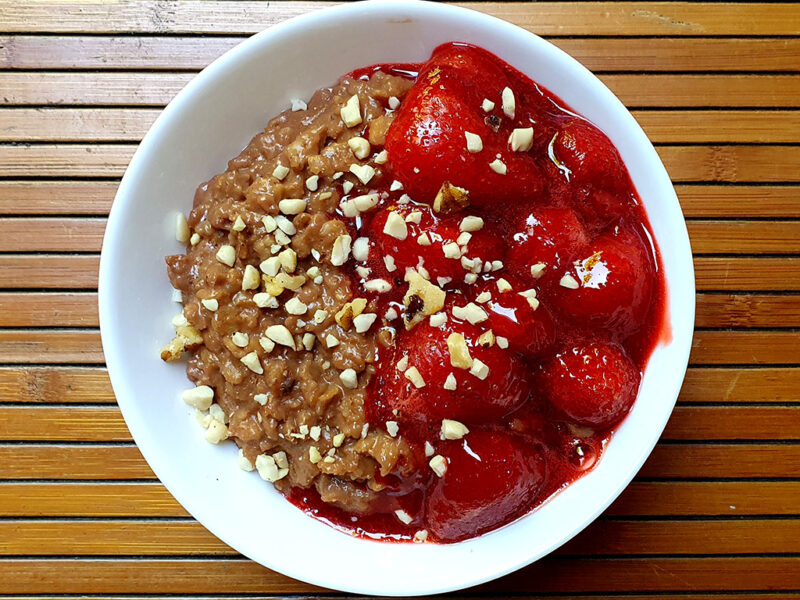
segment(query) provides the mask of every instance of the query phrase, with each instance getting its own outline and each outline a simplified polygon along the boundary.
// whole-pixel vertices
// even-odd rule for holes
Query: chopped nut
[[[490,330],[488,330],[480,335],[477,341],[479,345],[484,347],[489,346],[490,347],[494,345],[495,341],[495,337],[494,333]]]
[[[217,299],[205,299],[201,300],[201,304],[208,310],[212,312],[217,311],[219,307],[219,303]]]
[[[251,265],[246,265],[241,286],[242,290],[247,290],[256,289],[260,286],[261,278],[259,272],[256,268]]]
[[[340,116],[347,127],[353,127],[361,123],[362,121],[359,97],[357,95],[353,95],[340,110]]]
[[[355,389],[358,385],[356,372],[351,367],[342,371],[340,375],[340,379],[344,387],[350,389]]]
[[[337,237],[333,245],[330,261],[332,265],[337,266],[343,265],[349,257],[351,248],[351,243],[352,239],[350,235],[346,234],[342,234]]]
[[[444,389],[452,391],[457,389],[457,381],[453,373],[449,373],[443,385]]]
[[[388,434],[392,437],[396,437],[399,431],[399,424],[395,421],[386,421],[385,426],[386,424],[386,430]]]
[[[217,260],[222,263],[232,268],[236,259],[236,252],[233,246],[227,245],[222,245],[219,249],[216,255]]]
[[[305,211],[306,207],[306,201],[301,198],[293,198],[289,199],[284,199],[279,202],[279,210],[286,215],[296,215]]]
[[[389,212],[383,229],[383,233],[399,240],[404,240],[407,238],[408,232],[407,226],[405,221],[397,212]]]
[[[235,221],[232,227],[232,230],[239,232],[244,230],[246,227],[246,225],[244,221],[241,216],[237,216]]]
[[[200,241],[200,237],[198,233],[193,233],[190,238],[189,242],[192,246],[196,246],[199,242]]]
[[[440,327],[446,323],[447,317],[446,313],[442,312],[438,312],[429,316],[429,324],[433,327]]]
[[[202,385],[184,391],[181,396],[183,401],[188,405],[200,410],[208,410],[212,403],[214,395],[214,391],[210,386]]]
[[[309,436],[312,440],[317,441],[320,439],[321,433],[321,427],[315,425],[310,428],[309,432]]]
[[[355,175],[359,180],[364,185],[368,184],[375,174],[375,170],[371,165],[366,165],[352,164],[348,170]]]
[[[341,433],[339,433],[333,436],[333,446],[336,448],[341,447],[345,439],[345,434]]]
[[[317,324],[322,324],[328,316],[327,311],[323,310],[316,310],[313,316],[313,321]]]
[[[453,367],[464,369],[470,369],[474,362],[471,356],[463,334],[454,332],[449,335],[447,339],[447,344],[450,357],[450,362]]]
[[[453,316],[459,319],[465,320],[475,325],[488,319],[488,315],[483,308],[472,302],[463,307],[454,306],[452,310]]]
[[[417,238],[417,243],[422,246],[430,246],[432,243],[427,233],[421,233]]]
[[[396,365],[397,369],[401,371],[405,371],[408,367],[408,364],[409,360],[408,355],[404,356],[398,361]]]
[[[508,339],[504,337],[501,336],[497,336],[496,339],[497,345],[502,349],[507,349],[509,345]]]
[[[217,444],[225,440],[229,434],[227,426],[222,422],[216,419],[211,419],[207,430],[204,437],[209,443]]]
[[[398,191],[403,189],[403,185],[400,181],[396,180],[394,180],[391,184],[389,190],[392,191]]]
[[[481,137],[477,134],[470,132],[465,131],[466,145],[467,149],[469,153],[477,153],[482,151],[483,145]]]
[[[512,90],[508,87],[505,87],[502,91],[501,95],[502,101],[502,110],[506,116],[512,119],[515,117],[515,112],[516,104],[514,94]]]
[[[249,340],[249,335],[246,333],[236,331],[232,336],[232,342],[237,346],[241,348],[247,347]]]
[[[301,111],[305,111],[307,108],[307,104],[303,100],[299,99],[291,99],[291,110],[294,112]]]
[[[388,160],[388,151],[384,149],[377,154],[375,155],[374,159],[373,159],[376,164],[385,164]]]
[[[482,110],[487,113],[491,112],[495,107],[495,103],[486,98],[484,98],[481,105]]]
[[[284,235],[289,236],[295,235],[297,231],[294,225],[291,220],[286,217],[282,215],[278,215],[275,219],[277,226]],[[276,234],[276,241],[284,245],[289,243],[288,239],[284,242],[279,239],[279,234]]]
[[[524,290],[517,294],[526,298],[536,298],[537,294],[537,293],[536,289],[530,288],[532,289]]]
[[[498,260],[495,260],[491,262],[491,269],[493,272],[502,269],[504,265],[502,261]]]
[[[411,223],[420,224],[422,216],[422,211],[413,211],[407,215],[405,219],[406,223]]]
[[[484,363],[478,359],[474,359],[472,367],[469,372],[476,377],[482,380],[485,380],[489,373],[489,367]]]
[[[373,280],[366,281],[363,286],[366,291],[381,293],[385,293],[391,290],[392,288],[391,284],[387,281],[383,279],[371,279]]]
[[[176,289],[172,289],[171,292],[171,297],[173,302],[179,303],[183,303],[183,296],[181,290]]]
[[[433,206],[434,211],[446,214],[456,212],[469,206],[469,194],[466,189],[453,185],[448,182],[444,182],[436,195]]]
[[[177,241],[182,243],[186,243],[190,240],[191,234],[188,223],[186,217],[181,213],[176,214],[176,223],[175,236]]]
[[[239,360],[252,371],[257,374],[261,375],[264,371],[257,353],[254,351],[247,354]]]
[[[369,239],[366,237],[359,237],[353,242],[352,247],[352,254],[353,258],[357,261],[364,261],[368,260],[369,252]]]
[[[370,328],[377,318],[377,314],[371,313],[363,313],[353,318],[353,324],[355,327],[357,333],[365,333]]]
[[[445,440],[457,440],[462,438],[469,433],[468,428],[462,423],[455,420],[443,419],[441,425],[441,438]]]
[[[259,343],[264,350],[268,353],[272,352],[275,347],[275,342],[268,338],[263,337],[259,339]]]
[[[461,249],[456,242],[450,242],[443,245],[442,248],[445,257],[452,259],[460,259],[462,255]]]
[[[429,462],[429,466],[438,477],[443,477],[447,469],[447,460],[443,456],[439,455],[434,455]]]
[[[421,543],[425,542],[428,538],[428,531],[423,529],[416,532],[413,537],[413,542],[417,543]]]
[[[428,281],[417,271],[410,270],[405,274],[405,279],[409,284],[409,288],[403,299],[406,310],[404,317],[406,329],[411,329],[427,317],[443,309],[446,294],[443,290]]]
[[[333,334],[328,334],[325,339],[326,345],[329,349],[337,346],[341,343],[340,342]]]
[[[359,159],[364,159],[370,155],[371,147],[368,140],[360,136],[356,136],[349,139],[347,143],[355,156]]]
[[[289,347],[290,349],[296,350],[294,339],[290,331],[283,325],[272,325],[267,328],[265,333],[267,337],[278,344]]]
[[[315,191],[318,189],[319,181],[319,175],[315,175],[308,177],[305,181],[306,188],[310,191]]]
[[[267,394],[255,394],[253,398],[255,402],[263,406],[267,404],[268,398]]]
[[[510,292],[513,289],[511,285],[507,280],[503,278],[499,278],[496,283],[498,289],[500,293]]]
[[[489,166],[492,171],[501,175],[506,175],[507,171],[506,165],[500,159],[496,159],[490,163]]]
[[[482,229],[484,225],[484,221],[481,217],[477,216],[465,216],[461,221],[459,227],[460,231],[465,232],[473,232],[478,231]]]
[[[272,456],[275,461],[276,465],[281,469],[289,469],[288,457],[284,451],[280,451],[273,454]]]
[[[560,285],[568,289],[578,289],[580,286],[578,280],[573,277],[570,273],[566,273],[560,280]]]
[[[386,320],[391,321],[397,319],[399,315],[398,314],[395,308],[391,307],[386,311],[384,317]]]
[[[408,513],[401,509],[399,509],[394,511],[398,519],[403,523],[407,525],[411,523],[413,519]]]
[[[273,171],[272,176],[279,180],[283,180],[289,173],[290,169],[284,165],[278,164]]]
[[[536,311],[540,305],[540,301],[537,298],[533,297],[527,297],[526,299],[532,310]]]
[[[388,104],[390,108],[390,109],[395,110],[400,106],[400,100],[396,97],[394,96],[390,96],[388,100]]]
[[[243,450],[239,448],[237,463],[240,469],[249,472],[253,471],[255,467],[244,455]]]
[[[510,135],[508,142],[511,147],[512,151],[519,152],[526,152],[532,148],[533,138],[533,130],[532,126],[527,128],[515,128]]]
[[[274,483],[282,478],[288,473],[288,469],[279,469],[273,456],[264,454],[257,456],[255,466],[259,475],[263,480]]]
[[[288,248],[279,253],[277,257],[280,263],[284,270],[288,273],[292,273],[295,271],[297,264],[297,256],[295,250]]]
[[[292,315],[303,315],[307,312],[308,306],[296,297],[291,297],[285,304],[285,308],[287,312]]]
[[[260,308],[278,308],[279,304],[278,303],[277,298],[265,292],[261,292],[254,294],[253,299],[254,303]]]
[[[479,294],[476,298],[476,302],[480,303],[484,303],[489,301],[490,299],[491,301],[491,293],[488,291],[484,291]]]
[[[417,388],[421,388],[427,385],[416,367],[412,366],[404,372],[404,376]]]
[[[546,264],[541,262],[535,264],[530,267],[530,272],[532,277],[537,280],[543,276],[545,272],[546,268]]]

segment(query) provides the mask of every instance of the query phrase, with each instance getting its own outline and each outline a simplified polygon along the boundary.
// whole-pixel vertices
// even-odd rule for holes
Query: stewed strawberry
[[[544,398],[554,407],[569,419],[579,424],[602,429],[619,421],[628,411],[636,398],[640,381],[640,373],[621,346],[613,343],[596,341],[576,344],[560,352],[542,365],[537,376],[537,382]]]
[[[463,439],[441,442],[435,448],[446,464],[442,477],[437,478],[429,490],[426,502],[426,527],[441,541],[454,541],[475,535],[491,529],[526,511],[542,488],[546,477],[547,466],[542,447],[513,434],[497,430],[477,429],[468,433]]]

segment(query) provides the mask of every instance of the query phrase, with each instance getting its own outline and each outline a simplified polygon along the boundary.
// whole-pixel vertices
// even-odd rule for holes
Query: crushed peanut
[[[474,362],[471,356],[463,334],[454,332],[449,335],[447,341],[448,350],[450,355],[450,362],[452,367],[463,369],[470,369]]]
[[[455,420],[443,419],[441,425],[441,439],[446,440],[456,440],[461,439],[469,433],[469,429],[462,423]]]

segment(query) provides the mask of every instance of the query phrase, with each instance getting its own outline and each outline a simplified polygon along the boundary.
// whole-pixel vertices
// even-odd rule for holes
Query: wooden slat
[[[679,482],[646,482],[634,480],[604,514],[619,517],[713,516],[797,515],[800,509],[796,501],[800,492],[800,482]],[[182,518],[190,516],[160,483],[41,483],[8,482],[0,484],[0,517],[30,517],[93,517],[114,518],[135,517]]]
[[[540,2],[531,7],[509,2],[473,2],[460,4],[496,16],[542,35],[601,35],[610,36],[623,34],[680,36],[721,35],[797,35],[800,30],[800,10],[796,6],[775,3],[762,5],[673,2],[596,2],[582,5],[576,2]],[[283,20],[331,4],[326,2],[217,2],[210,6],[201,2],[187,1],[167,6],[151,0],[133,4],[119,1],[87,6],[83,3],[44,1],[29,5],[3,0],[0,4],[0,30],[8,32],[95,33],[135,32],[144,33],[254,33]]]
[[[690,362],[695,364],[800,364],[800,346],[797,334],[793,332],[759,331],[696,331],[693,340],[693,346]]]
[[[654,143],[797,143],[800,139],[800,111],[717,110],[667,111],[633,111],[634,116]],[[0,141],[35,142],[140,141],[161,111],[157,108],[0,108]]]
[[[725,478],[736,477],[759,478],[800,477],[800,444],[745,444],[705,443],[701,444],[658,444],[640,472],[640,476],[659,479],[691,478]],[[77,480],[110,479],[156,479],[136,447],[132,445],[120,445],[22,444],[0,445],[0,479],[22,480],[27,479],[66,479]]]
[[[739,328],[764,327],[800,327],[800,296],[792,295],[760,294],[701,294],[697,296],[696,327],[735,327]],[[93,293],[40,293],[0,292],[0,327],[98,327],[97,304],[97,295]]]
[[[707,407],[693,406],[679,406],[674,410],[661,439],[688,441],[711,440],[800,440],[800,409],[796,406],[744,407],[726,408],[711,406]]]
[[[674,181],[766,182],[771,183],[800,181],[800,154],[794,146],[731,146],[677,146],[659,147],[659,153]],[[9,177],[41,176],[54,177],[114,177],[122,175],[136,146],[125,144],[105,144],[101,145],[83,144],[38,144],[33,146],[21,145],[0,145],[0,176]]]
[[[0,371],[0,402],[55,403],[114,403],[115,400],[106,369],[97,367],[3,367]]]
[[[678,402],[716,402],[725,403],[748,402],[793,402],[800,401],[800,390],[796,384],[800,379],[800,368],[688,368]]]
[[[97,281],[99,265],[99,255],[79,255],[73,256],[51,255],[0,255],[0,288],[15,289],[34,289],[41,288],[64,289],[93,289],[97,287]]]
[[[0,218],[0,251],[10,252],[29,251],[100,251],[106,222],[106,218],[34,218]]]
[[[32,215],[79,214],[95,215],[108,213],[118,186],[117,181],[0,181],[0,214]]]
[[[0,327],[98,327],[97,293],[0,293]]]
[[[719,253],[748,254],[766,253],[771,254],[800,254],[800,221],[689,221],[687,225],[693,252],[697,254]]]
[[[668,440],[694,441],[704,439],[715,440],[800,440],[800,421],[796,417],[798,409],[794,407],[770,406],[749,407],[679,406],[674,411],[663,437]],[[132,439],[117,407],[11,406],[0,405],[0,440],[55,441],[88,441],[92,442],[127,441]]]
[[[510,593],[641,591],[764,590],[792,590],[800,588],[800,557],[606,558],[601,559],[554,557],[544,559],[496,582],[476,588],[475,592]],[[235,559],[195,560],[147,560],[129,559],[110,561],[99,559],[9,559],[0,560],[0,576],[6,583],[6,593],[45,594],[62,593],[99,594],[220,594],[253,593],[266,594],[315,593],[318,589],[268,570],[253,562]]]
[[[744,295],[722,294],[698,294],[697,301],[696,326],[701,327],[800,327],[800,295]]]
[[[640,554],[693,554],[785,553],[796,552],[800,546],[800,520],[749,520],[742,521],[600,521],[593,524],[566,546],[557,551],[556,555],[601,556]],[[237,556],[236,552],[195,521],[165,521],[153,522],[131,521],[36,521],[0,522],[0,539],[6,540],[0,548],[0,555],[76,556],[109,555],[186,556],[198,555]]]
[[[694,254],[759,254],[800,254],[800,221],[725,221],[703,220],[687,222],[687,225]],[[97,217],[86,218],[40,217],[18,218],[6,217],[0,219],[0,251],[65,251],[98,252],[101,248],[106,219]]]
[[[791,108],[800,106],[800,77],[791,75],[674,75],[606,74],[599,77],[626,105],[636,107],[742,107]],[[0,100],[0,105],[89,105],[162,106],[169,102],[180,89],[194,77],[193,73],[127,72],[9,72],[0,72],[0,89],[5,90]],[[658,124],[650,121],[650,129]],[[193,37],[186,41],[198,42]],[[70,38],[62,38],[66,43]]]
[[[639,71],[648,72],[671,71],[747,71],[758,72],[781,71],[800,71],[800,41],[796,38],[636,38],[557,38],[550,40],[594,71]],[[19,69],[98,69],[198,70],[243,40],[243,37],[153,37],[143,36],[129,37],[36,35],[0,35],[0,68]],[[742,98],[756,103],[747,106],[762,105],[754,97],[758,90],[741,89]],[[679,88],[662,90],[666,98],[694,92]],[[648,91],[634,92],[638,95],[649,95]],[[770,97],[770,87],[764,91]]]
[[[658,444],[640,471],[638,476],[661,479],[688,478],[780,478],[800,476],[800,444],[744,444],[702,443],[700,444]]]
[[[726,185],[720,186],[706,185],[679,184],[675,186],[685,216],[710,218],[729,217],[800,217],[800,188],[795,186],[736,186]]]
[[[800,278],[796,277],[800,264],[800,258],[750,258],[704,257],[694,257],[694,264],[697,289],[701,291],[728,291],[741,290],[764,291],[800,291]]]
[[[0,330],[0,356],[3,362],[10,363],[81,363],[95,364],[104,362],[100,339],[99,331],[95,330]]]
[[[82,480],[105,479],[155,479],[155,476],[135,445],[93,445],[89,446],[64,444],[60,445],[38,445],[0,444],[0,479],[69,479]]]

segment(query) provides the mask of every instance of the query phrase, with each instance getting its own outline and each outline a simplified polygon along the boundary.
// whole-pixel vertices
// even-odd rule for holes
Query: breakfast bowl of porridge
[[[646,136],[618,100],[575,60],[528,32],[471,11],[427,3],[367,3],[327,10],[281,24],[246,41],[207,68],[177,96],[146,135],[119,188],[104,241],[100,279],[101,332],[112,384],[130,430],[153,471],[195,518],[237,551],[283,574],[335,589],[368,594],[413,595],[460,589],[506,574],[554,550],[586,526],[622,491],[649,454],[671,413],[687,364],[695,306],[692,264],[685,224],[668,176]],[[388,570],[415,573],[413,578],[389,577]],[[341,31],[359,31],[357,45]]]

